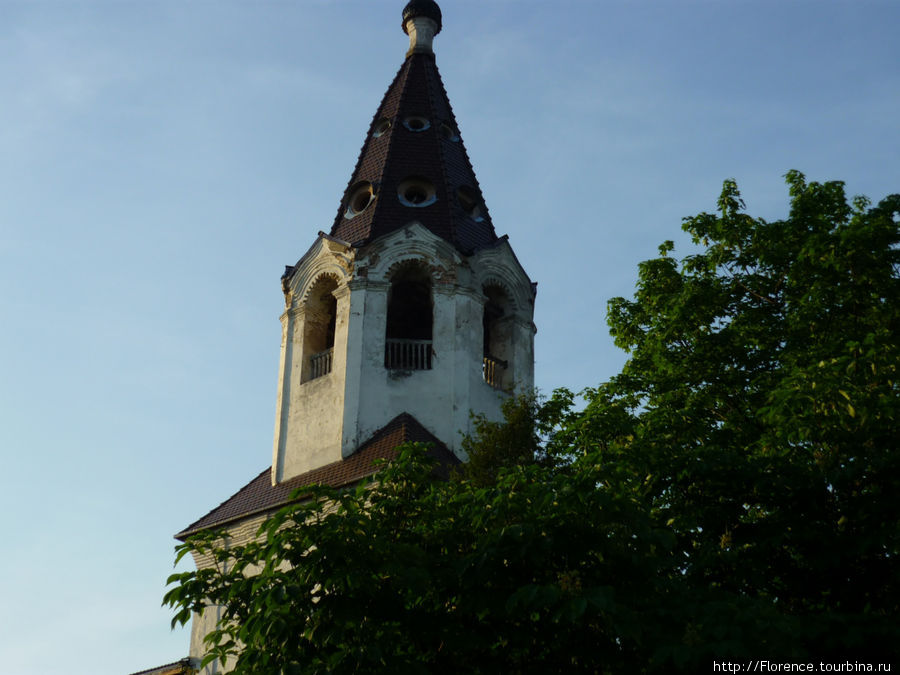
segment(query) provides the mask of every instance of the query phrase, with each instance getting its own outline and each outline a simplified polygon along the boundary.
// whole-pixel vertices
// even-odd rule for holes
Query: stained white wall
[[[351,252],[347,247],[321,236],[300,263],[286,291],[286,309],[282,316],[282,341],[277,394],[272,473],[273,484],[341,459],[341,442],[342,418],[339,413],[344,407],[345,380],[351,297],[347,284],[350,278]],[[334,294],[337,301],[332,370],[328,375],[304,381],[304,374],[309,371],[304,362],[303,338],[306,318],[305,305],[309,292],[323,275],[329,275],[338,284]]]
[[[492,419],[500,419],[502,400],[512,391],[530,391],[533,385],[533,290],[506,240],[469,258],[419,224],[414,223],[358,250],[322,236],[298,264],[286,292],[288,307],[282,317],[283,333],[273,460],[273,482],[279,482],[350,455],[375,432],[400,413],[409,413],[464,460],[460,439],[471,430],[470,411],[481,413]],[[412,261],[422,264],[431,274],[433,309],[433,354],[431,370],[389,370],[384,367],[385,331],[391,275],[398,265]],[[332,373],[306,382],[302,381],[303,366],[304,304],[307,294],[324,273],[337,280],[337,315]],[[510,299],[513,313],[505,319],[513,385],[505,393],[486,384],[482,376],[484,285],[500,285]]]

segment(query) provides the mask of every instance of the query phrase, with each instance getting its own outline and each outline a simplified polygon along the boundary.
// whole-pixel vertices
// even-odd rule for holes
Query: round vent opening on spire
[[[409,116],[404,119],[403,123],[406,128],[411,131],[416,132],[424,131],[431,127],[430,122],[427,118],[420,116]]]
[[[457,198],[460,205],[467,215],[477,222],[483,221],[483,207],[477,193],[471,187],[463,186],[457,189]]]
[[[428,206],[436,201],[435,185],[427,179],[422,177],[415,176],[408,178],[401,182],[398,188],[398,196],[400,203],[406,206],[418,208]]]
[[[375,196],[373,187],[371,183],[367,181],[362,181],[353,186],[349,192],[349,197],[344,215],[345,219],[350,219],[363,212],[374,200]]]
[[[373,137],[377,138],[383,135],[389,131],[392,125],[390,118],[382,117],[375,124],[373,130]]]
[[[459,137],[458,133],[453,126],[448,123],[444,122],[440,124],[440,132],[443,138],[450,141],[455,142],[459,142]]]

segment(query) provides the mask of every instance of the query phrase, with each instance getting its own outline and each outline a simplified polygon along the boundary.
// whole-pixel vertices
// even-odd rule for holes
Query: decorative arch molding
[[[410,267],[417,267],[434,281],[433,276],[433,267],[426,258],[409,256],[401,259],[395,259],[386,270],[385,278],[388,282],[395,277],[401,271]]]
[[[323,277],[328,276],[333,278],[338,287],[345,286],[351,278],[352,259],[345,252],[332,250],[331,242],[320,239],[310,252],[297,266],[288,283],[288,289],[291,299],[291,307],[298,307],[307,301],[310,291]]]
[[[531,322],[534,297],[533,288],[530,281],[513,257],[501,254],[485,255],[480,254],[478,264],[472,266],[477,270],[476,279],[479,289],[488,286],[496,286],[502,289],[508,297],[516,314]]]
[[[419,261],[429,269],[433,280],[437,284],[456,280],[456,270],[462,263],[462,258],[450,244],[433,234],[415,220],[400,230],[395,231],[367,247],[358,258],[359,264],[365,266],[368,261],[367,272],[368,278],[374,281],[388,281],[398,266],[413,260]]]
[[[490,287],[496,287],[500,289],[508,299],[514,312],[519,312],[521,308],[521,301],[517,297],[508,281],[497,275],[491,274],[481,278],[480,281],[482,289]]]
[[[297,294],[300,304],[308,304],[312,291],[318,286],[330,280],[334,283],[336,287],[340,287],[344,281],[340,275],[333,270],[325,270],[314,277],[305,287],[302,294]]]

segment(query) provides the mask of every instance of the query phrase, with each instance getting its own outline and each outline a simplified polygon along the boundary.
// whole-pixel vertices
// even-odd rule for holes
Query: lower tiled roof
[[[197,672],[192,665],[190,658],[186,658],[179,661],[134,673],[131,675],[183,675]]]
[[[398,445],[408,442],[422,442],[430,445],[429,454],[437,460],[439,471],[447,473],[450,467],[459,463],[455,455],[439,440],[428,431],[410,414],[402,413],[376,432],[352,455],[339,461],[317,468],[273,486],[271,482],[271,470],[267,468],[234,495],[204,516],[174,536],[180,540],[201,531],[221,526],[249,516],[274,510],[289,502],[294,491],[303,486],[317,484],[336,488],[352,484],[372,475],[377,471],[376,460],[385,459],[390,460],[396,458]]]

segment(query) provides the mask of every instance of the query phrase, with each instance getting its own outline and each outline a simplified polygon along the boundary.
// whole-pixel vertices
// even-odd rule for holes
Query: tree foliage
[[[210,658],[229,658],[237,673],[648,672],[710,668],[710,660],[747,658],[822,659],[873,655],[900,641],[900,460],[896,451],[900,317],[900,195],[890,196],[873,208],[863,197],[847,201],[841,182],[809,183],[797,172],[787,174],[792,207],[786,219],[770,223],[746,215],[735,183],[726,180],[716,214],[701,214],[683,222],[699,252],[677,261],[667,241],[656,258],[641,264],[635,298],[609,301],[611,335],[630,357],[620,374],[584,394],[586,405],[579,410],[571,393],[559,390],[549,401],[526,398],[508,405],[506,425],[479,419],[466,447],[473,461],[454,481],[435,480],[420,448],[410,446],[371,483],[344,492],[315,488],[310,499],[287,507],[265,524],[256,543],[228,548],[218,532],[191,540],[179,549],[211,552],[216,567],[172,576],[165,602],[177,610],[174,624],[213,604],[223,608],[218,629],[207,638]]]
[[[670,525],[686,584],[752,605],[740,617],[722,616],[731,627],[754,612],[776,612],[778,632],[766,638],[754,632],[736,636],[751,652],[817,655],[874,648],[894,632],[900,601],[898,554],[900,531],[900,456],[897,452],[900,305],[899,196],[890,196],[873,209],[863,197],[847,202],[841,182],[807,183],[799,172],[786,174],[792,200],[789,218],[771,223],[746,215],[735,183],[726,180],[717,212],[687,219],[683,227],[703,250],[678,263],[668,255],[672,244],[661,246],[660,257],[642,264],[636,299],[610,301],[609,322],[617,344],[632,355],[620,375],[590,393],[590,404],[562,442],[575,443],[575,437],[603,439],[598,457],[609,467],[610,482],[632,491],[651,509],[655,522]],[[722,630],[714,614],[699,613],[691,626],[709,646]]]

